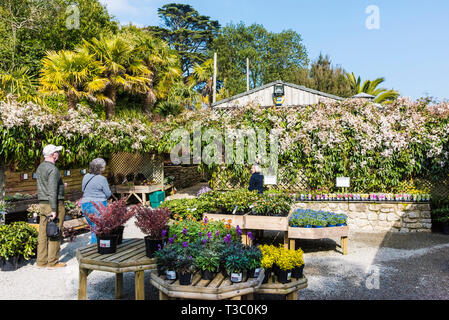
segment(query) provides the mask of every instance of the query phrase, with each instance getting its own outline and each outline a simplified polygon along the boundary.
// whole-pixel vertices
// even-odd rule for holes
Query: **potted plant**
[[[327,226],[327,221],[320,217],[318,217],[312,220],[312,226],[315,228],[322,228]]]
[[[243,272],[247,270],[248,268],[248,263],[249,265],[248,259],[244,253],[243,250],[242,251],[238,251],[227,257],[226,260],[225,264],[227,271],[230,276],[230,278],[231,282],[236,283],[242,282],[243,278]]]
[[[158,273],[160,276],[164,274],[168,280],[176,280],[177,278],[176,269],[177,265],[176,265],[180,252],[180,248],[174,244],[170,244],[165,246],[161,249],[157,251],[154,255],[157,267]]]
[[[154,258],[154,254],[158,249],[158,248],[163,246],[163,243],[166,236],[168,227],[167,226],[171,213],[169,209],[165,208],[158,208],[154,209],[149,207],[145,207],[140,205],[133,208],[135,214],[136,220],[135,224],[146,236],[144,237],[146,249],[146,256],[150,258]]]
[[[336,215],[332,215],[328,218],[327,223],[327,227],[335,227],[337,224],[337,220],[335,216]]]
[[[342,214],[339,214],[335,215],[336,226],[344,226],[346,225],[347,217],[346,215]]]
[[[272,245],[261,245],[260,247],[261,253],[262,251],[261,266],[265,272],[263,283],[267,283],[271,276],[273,266],[274,266],[275,261],[275,257],[272,253],[276,248]]]
[[[220,264],[220,255],[216,251],[209,248],[205,248],[204,250],[199,253],[195,260],[196,266],[201,271],[202,279],[207,280],[212,280],[215,276],[218,271]]]
[[[0,265],[2,271],[12,271],[17,270],[20,257],[29,260],[33,256],[37,247],[37,241],[38,233],[36,229],[30,226],[25,222],[16,222],[14,223],[0,226]]]
[[[125,200],[120,200],[109,203],[106,207],[105,205],[93,203],[100,214],[91,214],[87,217],[95,224],[89,228],[97,235],[97,243],[98,253],[103,254],[116,253],[118,239],[117,228],[125,223],[133,216],[134,212],[127,209]]]
[[[185,252],[182,253],[184,254],[179,255],[175,263],[176,272],[179,278],[180,285],[190,285],[192,280],[192,276],[194,272],[196,267],[195,264],[195,260],[192,256]]]
[[[244,251],[248,260],[248,277],[251,278],[256,278],[259,276],[261,268],[261,263],[262,253],[260,249],[256,246],[250,246],[252,247],[247,247]]]
[[[6,201],[2,200],[0,200],[0,223],[2,220],[4,224],[5,222],[5,216],[7,212],[11,207],[10,203]]]
[[[279,248],[279,253],[278,258],[276,261],[276,265],[278,266],[279,270],[277,276],[278,274],[278,281],[283,284],[290,282],[291,282],[291,279],[292,271],[295,265],[295,259],[294,250],[290,250],[283,248]]]
[[[303,256],[303,251],[300,249],[296,250],[293,250],[292,254],[293,256],[293,264],[292,277],[298,279],[302,278],[303,276],[304,263]]]

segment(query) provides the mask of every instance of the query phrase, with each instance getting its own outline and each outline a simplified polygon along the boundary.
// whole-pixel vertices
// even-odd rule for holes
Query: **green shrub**
[[[21,255],[28,260],[32,256],[34,251],[37,247],[37,241],[38,233],[36,229],[30,226],[24,222],[16,222],[14,223],[0,226],[0,257],[7,259],[13,256]]]

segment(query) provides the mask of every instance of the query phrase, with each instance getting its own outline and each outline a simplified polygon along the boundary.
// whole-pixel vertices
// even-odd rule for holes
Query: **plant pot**
[[[175,280],[177,279],[177,275],[175,271],[171,270],[168,270],[165,272],[167,280]]]
[[[220,271],[225,278],[229,276],[227,271],[225,267],[221,267],[220,270]]]
[[[303,228],[312,228],[312,226],[310,225],[307,225],[303,226]]]
[[[251,278],[258,278],[259,274],[260,274],[261,268],[255,268],[257,269],[248,270],[248,277]]]
[[[236,283],[242,282],[243,278],[243,274],[241,271],[240,273],[232,272],[230,276],[231,282]]]
[[[164,270],[161,266],[157,266],[158,277],[159,276],[161,276],[165,275],[165,271]]]
[[[14,256],[10,257],[7,259],[1,258],[1,263],[0,261],[1,267],[1,271],[14,271],[18,269],[19,261],[19,255]]]
[[[213,280],[215,276],[216,273],[214,272],[212,272],[208,270],[201,270],[201,275],[203,280]]]
[[[291,280],[292,270],[279,270],[278,275],[278,281],[283,284],[285,284],[291,282]]]
[[[263,281],[264,285],[265,283],[269,283],[268,282],[271,277],[272,270],[270,269],[266,269],[265,272]]]
[[[123,234],[125,226],[120,226],[116,228],[113,233],[117,234],[118,238],[117,236],[117,243],[118,245],[122,244],[123,238]]]
[[[40,217],[31,217],[33,218],[28,218],[27,222],[30,224],[39,224],[40,219],[38,218]]]
[[[315,226],[314,224],[313,228],[324,228],[324,226]]]
[[[303,277],[304,264],[298,267],[296,267],[292,270],[292,274],[291,277],[294,278],[299,279]]]
[[[190,285],[192,280],[192,273],[180,273],[179,276],[179,281],[180,285]]]
[[[162,239],[154,240],[149,238],[151,237],[147,236],[145,237],[144,237],[146,249],[146,256],[150,258],[154,258],[154,253],[159,250],[159,246],[161,249],[163,245],[163,241]]]
[[[336,225],[329,225],[326,227],[336,227]]]
[[[115,234],[110,234],[112,235],[103,235],[97,236],[97,243],[98,253],[101,254],[111,254],[116,252],[117,246],[117,237],[119,237]]]
[[[70,215],[65,215],[64,217],[64,221],[68,221],[73,220],[73,217]]]
[[[346,223],[342,224],[338,224],[335,226],[339,227],[346,226]]]

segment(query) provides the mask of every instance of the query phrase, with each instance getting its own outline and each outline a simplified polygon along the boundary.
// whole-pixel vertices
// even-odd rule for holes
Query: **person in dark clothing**
[[[251,169],[252,174],[250,178],[248,191],[249,190],[250,191],[257,190],[259,194],[262,194],[263,192],[264,178],[261,172],[261,168],[257,165],[253,165]]]

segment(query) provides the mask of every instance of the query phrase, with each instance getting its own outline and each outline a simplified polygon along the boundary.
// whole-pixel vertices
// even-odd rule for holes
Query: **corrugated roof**
[[[304,91],[325,97],[341,101],[345,99],[341,97],[340,97],[330,94],[322,92],[312,89],[299,85],[284,82],[280,80],[273,82],[267,84],[250,90],[246,92],[242,93],[236,95],[216,102],[212,104],[212,107],[215,107],[223,103],[225,103],[251,94],[265,89],[273,86],[276,84],[280,84]]]

